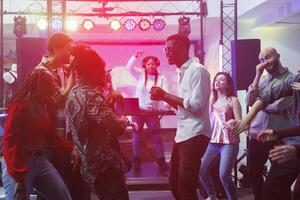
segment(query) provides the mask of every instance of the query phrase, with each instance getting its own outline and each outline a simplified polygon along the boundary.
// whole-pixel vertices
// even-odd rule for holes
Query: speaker
[[[259,54],[261,50],[260,41],[259,39],[245,39],[241,40],[231,41],[231,49],[232,71],[232,77],[234,81],[235,89],[238,90],[247,90],[248,87],[252,82],[255,76],[256,72],[256,66],[259,62]]]
[[[18,77],[17,82],[17,88],[21,85],[25,78],[28,73],[41,62],[42,57],[47,51],[47,39],[45,38],[17,38],[16,42],[17,60],[17,73]]]

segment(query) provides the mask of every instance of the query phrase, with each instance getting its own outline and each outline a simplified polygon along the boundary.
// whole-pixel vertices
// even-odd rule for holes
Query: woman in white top
[[[162,102],[156,101],[151,100],[149,92],[153,86],[158,86],[163,88],[167,90],[167,86],[166,79],[158,73],[157,69],[160,64],[160,62],[158,58],[154,56],[149,56],[145,57],[142,61],[142,66],[143,70],[134,67],[135,61],[143,55],[143,51],[137,51],[129,60],[126,66],[129,72],[137,81],[135,96],[137,98],[139,98],[139,103],[140,109],[153,111],[162,109]],[[160,135],[160,121],[158,115],[151,115],[149,112],[149,115],[140,115],[132,117],[132,121],[138,125],[138,130],[132,130],[133,146],[133,157],[134,155],[133,164],[134,170],[136,171],[140,170],[141,160],[141,140],[140,133],[142,132],[144,124],[146,123],[149,130],[150,130],[153,143],[155,144],[156,150],[156,155],[158,164],[160,170],[166,170],[167,166],[165,161],[163,144]]]

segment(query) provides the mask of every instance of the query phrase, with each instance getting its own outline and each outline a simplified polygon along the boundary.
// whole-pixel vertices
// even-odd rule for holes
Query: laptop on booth
[[[139,99],[137,98],[124,98],[124,103],[122,106],[120,103],[116,103],[115,108],[117,114],[128,115],[135,115],[140,113],[139,103]]]

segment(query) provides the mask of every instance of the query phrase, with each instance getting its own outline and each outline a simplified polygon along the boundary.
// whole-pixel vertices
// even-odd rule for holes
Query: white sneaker
[[[205,199],[206,200],[220,200],[215,196],[211,196]]]

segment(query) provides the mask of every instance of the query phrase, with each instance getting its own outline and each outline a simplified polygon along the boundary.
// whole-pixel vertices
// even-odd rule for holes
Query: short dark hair
[[[177,44],[178,42],[179,44],[179,45],[187,48],[188,50],[190,47],[190,41],[188,37],[184,35],[180,34],[175,34],[170,36],[169,36],[166,41],[175,40]]]
[[[90,48],[89,46],[81,44],[76,46],[72,48],[71,55],[73,55],[74,59],[71,64],[71,67],[76,70],[79,79],[85,84],[93,86],[104,86],[105,84],[105,78],[106,74],[105,67],[106,65],[104,60],[98,55],[96,51]]]
[[[53,51],[55,48],[59,48],[64,46],[66,44],[73,41],[69,36],[64,33],[59,32],[52,34],[48,39],[47,44],[47,48],[50,53],[53,53]]]
[[[153,56],[149,56],[145,57],[142,61],[142,67],[145,68],[146,67],[146,63],[151,59],[154,61],[157,67],[160,66],[160,61],[157,57]]]

